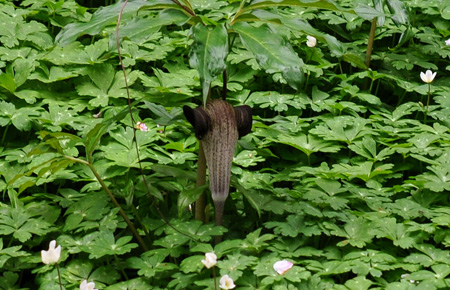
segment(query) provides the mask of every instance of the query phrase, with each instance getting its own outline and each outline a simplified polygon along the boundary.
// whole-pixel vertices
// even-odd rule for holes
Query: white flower
[[[232,278],[227,275],[223,275],[225,276],[222,276],[219,282],[219,287],[222,289],[232,289],[236,287]]]
[[[316,46],[317,41],[315,37],[311,36],[308,35],[307,37],[307,41],[306,43],[308,47],[312,47],[311,48]]]
[[[285,260],[281,260],[274,263],[273,267],[276,272],[281,275],[282,275],[287,271],[293,267],[293,263],[289,261]]]
[[[206,268],[211,268],[215,266],[217,262],[217,256],[213,253],[206,253],[205,255],[205,259],[200,261],[205,265]]]
[[[59,260],[61,255],[61,246],[56,247],[56,241],[54,240],[52,240],[49,245],[49,249],[48,251],[42,250],[41,253],[42,262],[45,264],[49,265],[58,263]]]
[[[421,79],[426,83],[431,83],[434,79],[436,75],[436,72],[433,73],[431,70],[427,70],[426,73],[421,72],[420,75]]]
[[[450,39],[447,39],[445,42],[446,45],[449,46],[450,46]]]
[[[148,128],[145,123],[139,122],[137,122],[136,127],[137,129],[141,131],[146,132],[148,131]]]
[[[95,287],[95,283],[93,282],[89,282],[88,284],[87,280],[84,280],[80,285],[80,290],[99,290],[94,288]]]

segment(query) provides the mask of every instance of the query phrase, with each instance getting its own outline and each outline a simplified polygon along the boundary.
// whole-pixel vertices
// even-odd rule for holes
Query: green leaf
[[[196,187],[192,189],[186,189],[180,192],[179,196],[178,197],[178,211],[180,216],[186,209],[189,205],[194,203],[201,195],[207,187],[207,185]]]
[[[20,257],[29,256],[30,254],[24,251],[21,251],[22,246],[15,246],[4,248],[3,245],[3,240],[4,239],[0,238],[0,268],[3,268],[4,264],[11,258],[16,257]],[[0,286],[1,288],[1,284],[0,282]]]
[[[397,25],[402,24],[406,24],[409,22],[408,13],[404,6],[402,2],[398,0],[387,0],[386,2],[391,13],[393,13],[392,19]]]
[[[86,147],[86,155],[90,158],[100,141],[103,135],[107,133],[108,129],[117,121],[123,119],[129,112],[128,107],[121,111],[117,112],[114,116],[98,124],[92,129],[91,129],[83,139]]]
[[[203,95],[203,104],[206,104],[207,97],[208,97],[212,81],[226,69],[226,65],[225,61],[228,53],[228,35],[227,30],[224,24],[211,28],[199,23],[192,28],[192,36],[194,40],[189,60],[191,66],[199,72]]]
[[[241,40],[245,47],[253,53],[259,65],[269,73],[274,73],[281,72],[283,77],[291,87],[297,90],[300,89],[304,77],[302,71],[304,64],[302,60],[295,52],[289,43],[283,36],[272,29],[266,24],[256,27],[250,25],[246,23],[237,22],[232,27],[239,35]]]
[[[179,24],[186,22],[189,18],[186,14],[181,11],[171,9],[169,10],[163,10],[154,18],[145,18],[135,17],[130,21],[121,26],[119,32],[119,37],[121,41],[124,38],[128,39],[137,44],[141,44],[145,42],[155,33],[159,31],[161,27],[169,25],[173,23]],[[116,33],[110,35],[109,41],[111,49],[116,49]]]
[[[106,26],[113,24],[117,21],[119,13],[125,3],[121,2],[117,2],[116,4],[99,8],[92,17],[88,23],[71,23],[65,26],[58,34],[55,39],[56,43],[60,44],[61,46],[65,46],[74,42],[79,37],[86,34],[93,35],[99,34]],[[128,2],[124,9],[122,16],[122,20],[133,15],[141,8],[154,8],[165,7],[180,8],[169,0],[153,0],[149,1],[137,0],[128,1]]]
[[[277,137],[277,139],[273,139],[272,141],[288,145],[293,147],[304,152],[309,157],[312,153],[319,152],[325,152],[334,153],[339,151],[342,147],[334,143],[325,141],[322,139],[315,136],[311,134],[307,135],[291,136],[285,135],[284,134]]]
[[[221,275],[228,274],[236,280],[242,276],[244,270],[252,265],[256,264],[258,259],[256,257],[241,255],[243,254],[234,254],[226,257],[226,259],[221,259],[217,264],[217,266],[220,270]]]
[[[0,73],[0,87],[2,87],[9,91],[10,93],[14,93],[17,87],[13,76],[11,74],[5,73]]]
[[[345,9],[339,6],[332,1],[324,0],[304,1],[306,0],[274,0],[270,1],[266,0],[253,0],[250,4],[243,9],[244,12],[250,10],[267,8],[279,6],[291,6],[310,7],[314,8],[330,10],[351,13],[355,13],[351,10]]]
[[[42,219],[33,218],[22,208],[13,208],[2,206],[0,209],[0,235],[11,235],[18,240],[23,243],[30,239],[34,235],[45,235],[53,230],[50,224],[46,222]]]
[[[136,290],[149,289],[153,289],[154,287],[149,284],[147,279],[140,277],[132,279],[109,286],[102,289],[109,290]]]
[[[82,246],[82,250],[88,252],[90,259],[96,259],[102,257],[106,255],[121,255],[130,252],[134,248],[138,247],[138,244],[134,243],[129,243],[133,236],[124,236],[116,240],[112,232],[103,232],[99,232],[94,240],[86,246]]]
[[[359,276],[357,277],[347,281],[345,284],[348,288],[348,289],[357,290],[365,290],[369,289],[373,282],[369,280],[362,276]]]
[[[152,278],[162,272],[173,270],[179,268],[175,264],[164,262],[166,255],[158,254],[150,256],[144,254],[142,258],[134,257],[128,259],[127,262],[131,268],[140,270],[138,272],[139,275],[144,276],[148,278]]]
[[[364,19],[367,20],[371,20],[378,17],[382,17],[386,16],[381,12],[376,9],[375,9],[368,5],[359,3],[355,9],[356,14],[360,16]]]
[[[157,119],[154,119],[154,122],[162,126],[167,126],[172,124],[176,122],[176,121],[184,118],[184,116],[181,108],[176,107],[171,110],[170,112],[163,106],[146,101],[144,101],[145,104],[148,109],[158,117]]]

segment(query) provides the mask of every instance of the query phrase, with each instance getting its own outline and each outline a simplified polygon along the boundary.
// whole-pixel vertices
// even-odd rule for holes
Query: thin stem
[[[119,29],[123,11],[129,0],[125,0],[123,5],[118,16],[115,33],[117,50],[119,61],[123,73],[127,98],[129,112],[132,126],[133,130],[133,142],[135,145],[140,174],[147,193],[150,199],[154,202],[155,208],[160,216],[164,221],[167,225],[177,232],[194,240],[197,240],[190,235],[183,232],[175,228],[162,213],[157,203],[154,199],[151,193],[150,188],[145,178],[139,151],[139,147],[136,136],[136,130],[135,121],[133,117],[132,111],[131,98],[128,83],[126,71],[121,54],[119,33]],[[186,11],[193,16],[195,16],[195,13],[185,6],[181,4],[176,0],[171,0],[176,4],[182,7]],[[144,246],[147,251],[147,248],[135,229],[132,223],[130,222],[129,226],[131,225],[130,229],[134,229],[136,232],[136,238],[142,242],[142,246]],[[89,166],[94,170],[94,167]],[[114,198],[111,193],[110,198],[111,196]],[[121,210],[125,215],[127,215]]]
[[[214,285],[214,289],[217,290],[217,283],[216,272],[216,268],[214,265],[213,269],[213,273]]]
[[[238,10],[235,15],[234,14],[232,21],[231,19],[230,25],[233,25],[236,19],[242,14],[242,10],[246,1],[247,0],[242,0],[240,4],[240,6]]]
[[[316,49],[312,48],[311,54],[307,61],[306,60],[306,64],[307,64],[311,61],[314,54],[315,50]],[[307,77],[305,83],[305,91],[308,85],[310,76],[310,72],[308,70]]]
[[[60,271],[59,266],[59,264],[56,264],[55,266],[57,270],[59,283],[60,289],[61,290],[63,290],[63,288],[62,284]]]
[[[126,273],[123,268],[120,264],[120,260],[118,258],[116,254],[114,254],[114,257],[117,264],[120,270],[127,281],[129,280],[129,279]]]
[[[5,140],[7,135],[8,129],[10,125],[9,123],[5,128],[4,132],[2,137],[1,144],[5,146],[6,144],[5,145]]]
[[[120,214],[127,224],[136,239],[144,251],[148,251],[148,248],[143,240],[137,231],[134,225],[128,217],[127,215],[119,203],[105,183],[95,168],[92,164],[84,160],[76,158],[69,156],[65,156],[65,158],[87,165],[89,167],[99,183],[100,183],[103,189],[107,194],[110,198],[113,203],[119,210]]]
[[[424,114],[424,124],[426,123],[427,117],[429,111],[429,107],[431,92],[431,85],[432,84],[428,83],[428,94],[427,99],[426,110]]]

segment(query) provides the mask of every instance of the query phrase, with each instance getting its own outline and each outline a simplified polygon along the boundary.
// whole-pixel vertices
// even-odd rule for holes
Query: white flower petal
[[[83,290],[99,290],[94,288],[95,287],[95,283],[93,282],[87,282],[87,280],[83,280],[81,284],[80,283],[80,288],[78,289]]]
[[[219,282],[219,287],[222,289],[232,289],[236,287],[232,278],[227,275],[223,275],[225,276],[222,276]]]
[[[49,247],[48,251],[42,250],[41,253],[41,258],[43,263],[49,265],[58,263],[59,260],[61,255],[61,246],[56,247],[56,240],[52,240],[49,245]]]
[[[211,268],[216,265],[217,261],[217,256],[213,253],[206,253],[205,255],[205,259],[200,261],[205,265],[206,268]]]
[[[308,35],[307,38],[307,43],[306,43],[308,47],[315,47],[317,43],[317,39],[315,37],[311,36]]]
[[[434,73],[430,70],[428,70],[424,73],[422,72],[421,71],[420,76],[423,82],[427,83],[431,83],[434,79],[437,73],[438,72],[434,72]]]
[[[285,260],[281,260],[274,263],[273,267],[276,272],[281,275],[282,275],[287,271],[293,267],[293,263],[289,261]]]

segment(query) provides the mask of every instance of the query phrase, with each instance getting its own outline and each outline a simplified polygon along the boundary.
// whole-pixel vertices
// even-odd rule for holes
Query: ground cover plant
[[[124,4],[113,1],[28,0],[20,1],[0,1],[0,189],[0,289],[321,289],[450,289],[450,84],[450,4],[444,1],[257,0],[250,1],[182,0],[129,1],[122,12],[117,38],[115,26]],[[214,226],[214,210],[207,184],[200,182],[199,143],[183,114],[182,106],[195,107],[222,96],[225,87],[227,101],[234,106],[249,105],[253,114],[252,132],[238,140],[232,168],[230,194],[225,205],[223,226]],[[198,217],[193,204],[205,190],[207,200],[204,215]],[[223,241],[216,244],[213,237],[223,234]],[[119,60],[117,39],[123,64]]]

